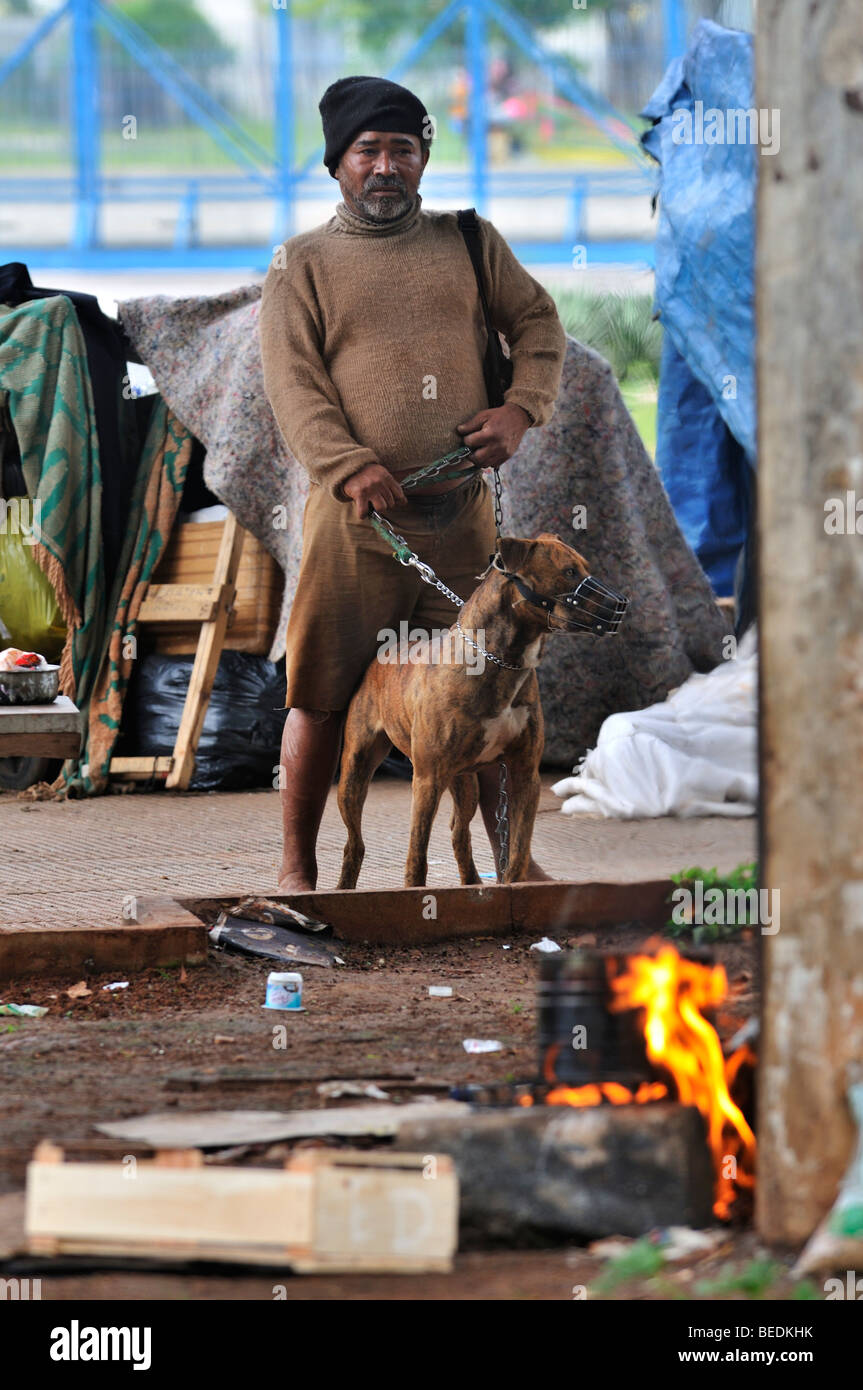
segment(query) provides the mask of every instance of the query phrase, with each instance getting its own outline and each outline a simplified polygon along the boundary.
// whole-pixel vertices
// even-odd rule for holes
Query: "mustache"
[[[363,186],[363,193],[392,189],[407,194],[407,189],[405,183],[398,175],[388,176],[376,176],[372,175]]]

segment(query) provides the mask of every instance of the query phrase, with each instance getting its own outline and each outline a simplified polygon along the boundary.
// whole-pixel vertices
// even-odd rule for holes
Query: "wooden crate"
[[[83,1254],[175,1260],[203,1259],[263,1265],[286,1264],[298,1272],[449,1272],[457,1243],[458,1183],[451,1158],[442,1155],[336,1150],[301,1150],[281,1169],[205,1166],[199,1150],[159,1152],[155,1159],[104,1163],[64,1163],[62,1148],[42,1142],[28,1167],[25,1227],[29,1252],[42,1255]]]
[[[237,577],[237,596],[224,643],[224,649],[266,656],[272,643],[281,603],[282,579],[279,566],[253,535],[246,531]],[[164,554],[153,576],[153,584],[208,585],[212,583],[215,564],[224,528],[224,521],[198,523],[190,522],[175,526]],[[189,655],[196,650],[201,624],[190,622],[160,623],[151,630],[155,650],[166,655]]]
[[[0,757],[32,756],[63,759],[77,757],[80,751],[82,737],[80,712],[71,700],[63,695],[58,695],[52,704],[36,705],[0,705]]]

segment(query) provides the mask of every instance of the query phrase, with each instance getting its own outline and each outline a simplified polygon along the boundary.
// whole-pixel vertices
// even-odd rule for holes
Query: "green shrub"
[[[628,378],[658,382],[662,339],[662,326],[653,318],[652,297],[647,294],[601,294],[569,289],[561,289],[553,293],[565,330],[582,343],[600,353],[611,365],[618,380],[622,382]]]
[[[758,862],[739,865],[728,875],[720,875],[715,867],[707,870],[697,867],[689,868],[670,876],[674,883],[695,893],[695,884],[699,879],[702,883],[705,896],[710,889],[717,888],[725,894],[728,890],[735,892],[741,890],[745,892],[758,888]],[[690,937],[695,944],[707,944],[736,936],[750,924],[747,902],[747,915],[744,921],[699,923],[677,922],[671,919],[666,923],[665,934],[677,938]]]

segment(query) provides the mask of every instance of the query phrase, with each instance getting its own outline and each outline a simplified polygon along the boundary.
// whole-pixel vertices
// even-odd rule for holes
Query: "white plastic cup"
[[[273,972],[268,975],[265,1003],[263,1007],[283,1011],[302,1011],[302,1000],[303,978],[299,972]]]

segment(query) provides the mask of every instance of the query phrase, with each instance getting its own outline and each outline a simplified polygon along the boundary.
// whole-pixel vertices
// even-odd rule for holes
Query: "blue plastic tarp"
[[[721,417],[708,390],[693,375],[677,351],[669,335],[663,339],[658,406],[658,418],[661,422],[662,452],[657,451],[657,464],[681,529],[694,550],[718,597],[734,594],[737,565],[742,547],[746,544],[750,522],[751,490],[746,454]]]
[[[655,123],[641,141],[660,166],[660,212],[656,246],[656,310],[665,330],[659,394],[656,461],[679,523],[718,595],[732,593],[741,550],[748,538],[752,486],[744,460],[754,467],[756,442],[754,346],[754,245],[759,133],[753,103],[753,45],[751,36],[704,20],[697,26],[687,55],[672,62],[642,115]],[[750,565],[742,566],[747,585]]]
[[[739,139],[740,128],[727,114],[753,108],[753,36],[703,21],[697,26],[687,55],[671,64],[642,115],[656,123],[641,139],[646,150],[661,164],[660,211],[656,245],[656,307],[665,331],[695,377],[705,386],[720,414],[752,463],[755,459],[754,304],[755,205],[759,156],[758,144]],[[685,117],[674,113],[689,112],[692,138],[685,141]],[[718,132],[732,139],[708,144]],[[722,113],[722,121],[710,121],[711,111]]]

